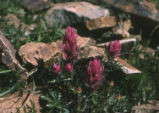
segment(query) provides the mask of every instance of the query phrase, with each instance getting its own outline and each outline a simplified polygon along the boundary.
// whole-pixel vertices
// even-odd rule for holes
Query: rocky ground
[[[77,42],[80,48],[80,59],[89,59],[97,57],[101,58],[106,63],[108,59],[108,53],[106,52],[106,48],[109,44],[111,40],[120,40],[122,47],[121,57],[114,58],[120,67],[120,70],[127,76],[133,76],[133,74],[139,74],[143,72],[136,67],[131,65],[129,60],[130,60],[128,55],[136,49],[136,43],[139,43],[138,51],[144,48],[143,42],[151,39],[150,44],[144,50],[146,53],[151,54],[152,57],[158,54],[159,49],[158,47],[159,43],[158,38],[159,11],[156,7],[154,2],[143,0],[142,3],[127,1],[129,0],[104,0],[84,1],[60,3],[55,3],[51,1],[43,0],[22,0],[20,4],[22,5],[21,9],[17,9],[14,14],[11,10],[4,14],[0,15],[1,22],[0,26],[0,56],[2,65],[8,70],[14,73],[17,73],[17,69],[20,77],[19,81],[27,81],[28,78],[38,72],[41,65],[39,61],[42,61],[45,67],[51,67],[55,61],[62,56],[63,56],[63,52],[61,51],[62,37],[64,33],[64,29],[69,25],[75,27],[79,35]],[[5,113],[16,112],[19,108],[19,112],[23,112],[24,106],[28,113],[36,113],[45,112],[43,105],[41,105],[40,95],[43,89],[47,88],[47,86],[36,85],[37,92],[32,91],[32,85],[30,91],[30,86],[26,85],[22,90],[22,94],[18,92],[13,92],[13,90],[11,94],[2,95],[0,99],[0,113]],[[159,105],[157,100],[150,101],[146,104],[139,103],[132,107],[132,113],[150,113],[159,112]],[[14,31],[9,34],[8,35],[4,28],[5,24],[9,25],[18,30]],[[144,54],[140,54],[140,59],[145,59],[146,55]],[[29,20],[29,16],[32,15],[31,22],[26,22],[25,18]],[[60,30],[56,29],[52,29],[52,27],[56,27],[56,25],[60,25]],[[18,38],[14,40],[11,35],[17,36]],[[41,77],[43,72],[40,72],[39,77]],[[36,112],[34,111],[34,107],[36,108]],[[26,15],[28,11],[30,14]],[[17,34],[22,34],[18,36]],[[54,36],[54,39],[51,38]]]

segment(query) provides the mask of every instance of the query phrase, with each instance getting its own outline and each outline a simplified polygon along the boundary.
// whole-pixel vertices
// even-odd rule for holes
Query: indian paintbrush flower
[[[69,72],[72,72],[73,70],[73,66],[69,63],[65,65],[65,69]]]
[[[69,26],[65,31],[65,36],[64,36],[62,48],[63,48],[65,58],[67,59],[65,60],[77,60],[78,59],[79,49],[78,45],[77,44],[77,34],[75,32],[74,28],[73,28]]]
[[[96,91],[100,84],[103,78],[102,75],[101,75],[104,70],[104,66],[101,66],[101,64],[100,60],[96,59],[94,59],[94,60],[89,62],[89,66],[88,66],[87,70],[89,77],[88,82],[89,80],[89,86],[95,91]]]
[[[109,45],[109,51],[111,55],[115,57],[120,56],[121,46],[120,42],[117,40],[113,41],[111,41]]]
[[[55,73],[59,73],[61,70],[60,66],[58,64],[54,63],[53,65],[53,69]]]

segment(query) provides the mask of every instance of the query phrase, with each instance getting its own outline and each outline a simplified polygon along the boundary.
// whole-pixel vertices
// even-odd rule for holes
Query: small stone
[[[94,40],[89,37],[83,37],[79,36],[77,39],[77,44],[78,44],[80,48],[82,48],[86,46],[95,46],[96,45],[96,41]]]
[[[105,52],[103,48],[96,47],[96,41],[92,39],[89,37],[83,37],[79,36],[77,39],[77,44],[79,45],[80,49],[80,58],[91,58],[100,57],[104,57],[105,56]]]
[[[93,30],[97,29],[106,28],[114,27],[116,24],[116,20],[114,16],[104,16],[106,17],[101,17],[96,19],[88,20],[86,20],[85,25],[88,30]]]
[[[142,72],[129,64],[124,60],[119,57],[116,57],[115,59],[118,63],[119,64],[122,71],[126,74],[131,74],[140,73]]]
[[[141,35],[137,34],[139,35],[134,35],[132,36],[138,40],[138,41],[142,41],[142,39]]]
[[[91,4],[92,3],[84,2],[70,2],[66,3],[56,4],[55,6],[48,10],[45,16],[45,19],[47,23],[50,27],[54,25],[55,23],[58,24],[63,25],[61,26],[66,26],[79,23],[83,23],[87,20],[90,19],[94,19],[109,15],[109,13],[108,9],[100,8],[99,6]]]
[[[104,48],[100,48],[95,46],[86,46],[80,49],[80,58],[89,58],[102,57],[107,57],[105,53],[105,49]]]

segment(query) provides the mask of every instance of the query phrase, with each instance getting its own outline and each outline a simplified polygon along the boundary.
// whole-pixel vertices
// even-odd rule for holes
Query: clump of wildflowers
[[[114,57],[120,56],[121,46],[120,42],[117,40],[113,41],[111,41],[109,45],[109,50],[110,54]]]
[[[73,70],[73,66],[69,63],[68,62],[65,66],[65,68],[68,72],[72,72]]]
[[[95,92],[97,90],[103,78],[102,75],[101,75],[104,70],[104,66],[101,66],[101,64],[100,60],[96,59],[94,59],[94,60],[89,62],[89,65],[87,69],[89,77],[89,85]]]
[[[61,70],[60,66],[58,64],[54,63],[53,65],[53,69],[55,73],[59,73]]]
[[[73,28],[69,26],[65,31],[65,34],[62,47],[64,52],[65,58],[65,59],[70,61],[73,60],[77,60],[78,59],[79,49],[79,48],[77,44],[77,34],[75,32],[74,28]]]

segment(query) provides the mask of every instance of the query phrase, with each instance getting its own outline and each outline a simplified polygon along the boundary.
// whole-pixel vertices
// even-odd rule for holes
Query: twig
[[[154,33],[159,27],[159,25],[157,25],[152,31],[150,35],[150,37],[152,37]]]
[[[123,44],[131,42],[136,42],[136,38],[130,38],[132,39],[128,39],[120,40],[120,44]],[[98,47],[102,47],[109,46],[110,42],[106,42],[106,43],[97,44]]]
[[[21,105],[20,108],[24,105],[29,96],[30,96],[31,93],[28,89],[28,92],[26,96]]]

